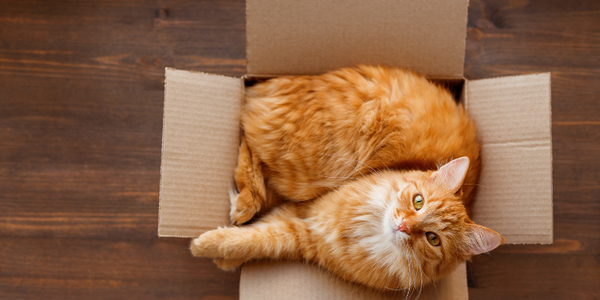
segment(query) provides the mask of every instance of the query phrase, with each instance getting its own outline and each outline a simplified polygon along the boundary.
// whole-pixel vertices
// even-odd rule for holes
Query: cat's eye
[[[431,245],[435,246],[439,246],[440,244],[440,240],[437,234],[436,234],[432,232],[427,232],[426,235],[428,241]]]
[[[423,206],[424,200],[422,195],[420,194],[416,194],[413,198],[413,204],[416,210],[420,210]]]

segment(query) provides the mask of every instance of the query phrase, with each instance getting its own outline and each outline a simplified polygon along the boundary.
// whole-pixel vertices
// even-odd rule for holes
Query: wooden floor
[[[245,74],[245,6],[243,1],[14,1],[0,0],[0,299],[236,299],[238,295],[238,274],[219,271],[209,260],[192,258],[187,248],[188,239],[157,239],[158,196],[161,141],[164,67],[170,67],[239,76]],[[494,1],[470,0],[465,72],[468,79],[552,71],[554,211],[555,244],[550,246],[503,246],[488,256],[478,256],[468,267],[471,299],[600,299],[600,1],[552,0],[518,0]]]

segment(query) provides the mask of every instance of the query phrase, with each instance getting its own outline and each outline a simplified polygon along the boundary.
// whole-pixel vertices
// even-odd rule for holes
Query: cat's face
[[[455,195],[460,188],[468,166],[468,159],[464,161],[455,160],[449,163],[436,172],[412,172],[406,173],[391,182],[387,190],[387,205],[382,221],[382,233],[397,249],[407,260],[418,264],[425,274],[438,274],[453,268],[456,264],[466,260],[473,255],[492,250],[502,243],[503,239],[500,235],[489,229],[474,224],[469,218],[460,198]]]
[[[388,239],[407,255],[413,255],[418,257],[423,268],[443,266],[445,260],[464,260],[471,254],[461,251],[466,237],[464,233],[466,223],[468,219],[466,211],[458,197],[430,183],[427,178],[427,173],[413,174],[413,180],[401,182],[391,190],[389,206],[383,220],[383,230]]]

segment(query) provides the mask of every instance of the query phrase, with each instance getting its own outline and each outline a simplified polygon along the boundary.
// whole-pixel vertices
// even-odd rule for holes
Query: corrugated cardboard
[[[407,295],[404,291],[398,291],[378,292],[346,283],[316,266],[297,262],[261,262],[259,263],[250,263],[242,268],[240,291],[240,298],[246,300],[312,299],[368,300],[377,299],[384,300],[399,299],[404,299]],[[432,285],[425,286],[421,289],[408,292],[409,299],[419,298],[420,299],[453,300],[468,299],[466,267],[463,263],[450,275]]]
[[[402,1],[282,1],[248,0],[248,72],[253,75],[314,74],[358,63],[409,66],[434,78],[462,78],[466,22],[466,0]],[[461,99],[477,122],[483,144],[481,185],[472,213],[475,221],[498,231],[507,237],[509,243],[552,243],[552,169],[550,119],[550,78],[548,74],[460,82],[456,87],[462,87]],[[195,237],[220,225],[228,225],[229,200],[228,189],[236,162],[239,127],[237,116],[243,96],[241,79],[167,69],[166,76],[160,203],[159,236]],[[388,299],[392,296],[405,297],[399,294],[380,294],[342,282],[317,267],[300,263],[276,263],[258,262],[242,267],[240,299]],[[468,299],[464,264],[450,276],[423,290],[420,299]]]
[[[429,0],[425,1],[403,0],[331,0],[327,1],[317,0],[287,1],[251,0],[247,2],[247,70],[249,75],[293,75],[318,74],[341,67],[353,66],[359,63],[366,64],[383,64],[413,68],[434,77],[462,77],[463,73],[468,0]]]
[[[466,103],[469,114],[475,119],[482,142],[482,165],[484,169],[479,182],[480,187],[472,209],[473,220],[477,223],[492,228],[504,236],[509,243],[517,244],[526,243],[536,243],[547,244],[553,241],[551,114],[550,87],[550,73],[470,81],[466,85]]]
[[[229,224],[229,212],[228,189],[233,177],[233,172],[237,162],[239,139],[239,123],[238,114],[243,93],[243,82],[238,78],[166,69],[162,156],[161,161],[161,176],[159,222],[159,236],[183,237],[193,237],[220,225]]]

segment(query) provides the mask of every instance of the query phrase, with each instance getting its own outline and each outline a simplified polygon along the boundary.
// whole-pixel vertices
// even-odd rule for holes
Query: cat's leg
[[[251,150],[248,146],[245,137],[242,137],[242,141],[239,149],[238,164],[235,173],[235,180],[239,193],[231,193],[230,197],[231,203],[231,208],[230,217],[233,224],[243,224],[253,218],[256,213],[260,211],[262,205],[266,200],[267,195],[266,192],[264,179],[260,162],[258,158]]]
[[[310,242],[308,227],[304,222],[285,209],[278,208],[258,222],[247,226],[222,228],[206,232],[191,242],[190,249],[194,256],[213,258],[219,267],[223,269],[232,269],[247,261],[257,259],[278,259],[295,260],[312,257],[313,249]]]

